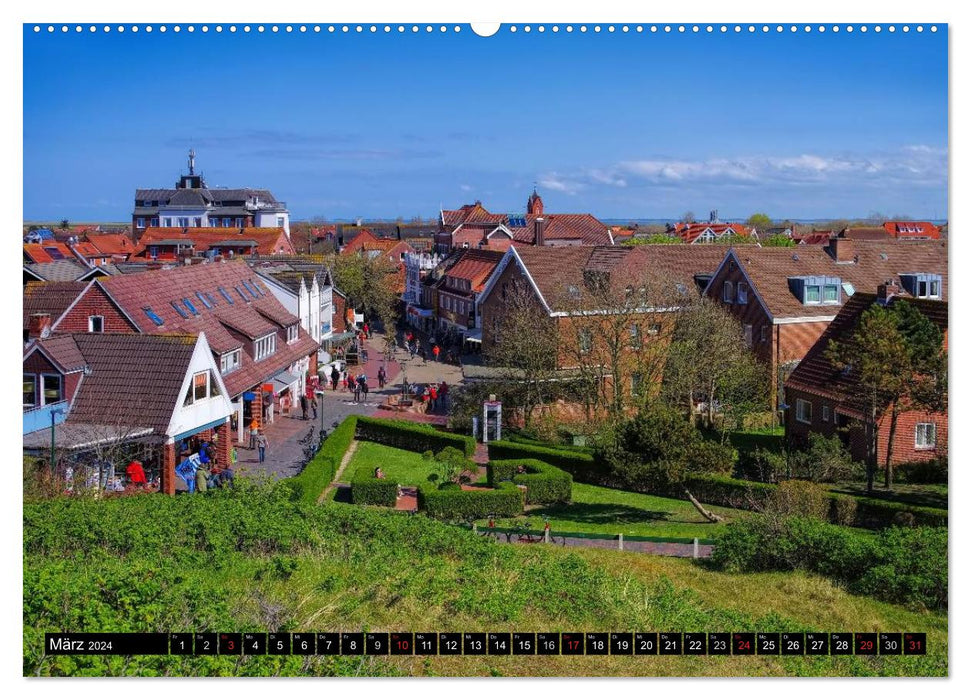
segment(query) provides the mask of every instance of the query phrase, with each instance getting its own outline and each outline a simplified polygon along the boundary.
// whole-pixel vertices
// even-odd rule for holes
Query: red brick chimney
[[[878,303],[885,304],[892,298],[900,293],[900,287],[892,280],[888,280],[884,283],[877,286],[877,299]]]
[[[539,246],[545,245],[545,235],[546,221],[544,217],[537,217],[534,221],[534,245]]]
[[[831,237],[829,242],[830,252],[836,262],[854,262],[856,253],[853,239],[835,237]]]
[[[42,337],[45,333],[45,329],[49,330],[51,323],[50,315],[45,313],[37,313],[31,315],[28,322],[28,339],[33,340]]]

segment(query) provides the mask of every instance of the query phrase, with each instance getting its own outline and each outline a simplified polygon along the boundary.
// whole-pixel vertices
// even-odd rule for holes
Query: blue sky
[[[28,220],[123,221],[130,217],[136,187],[173,187],[191,144],[209,186],[264,186],[287,203],[294,218],[414,217],[480,199],[491,211],[520,212],[535,181],[549,212],[592,212],[602,218],[675,218],[687,210],[740,218],[761,210],[776,218],[860,217],[874,211],[920,218],[947,217],[947,28],[937,32],[716,34],[507,32],[483,39],[464,26],[461,33],[241,33],[55,33],[24,31],[24,216]]]

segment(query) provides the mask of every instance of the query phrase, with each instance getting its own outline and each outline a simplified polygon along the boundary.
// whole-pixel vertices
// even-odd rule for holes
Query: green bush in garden
[[[566,472],[542,461],[533,459],[490,460],[487,464],[489,486],[493,486],[508,481],[527,486],[526,503],[530,505],[539,504],[568,503],[572,498],[572,477]],[[519,467],[525,468],[525,473],[519,473]]]
[[[423,484],[418,487],[418,499],[419,509],[431,517],[446,520],[471,520],[493,515],[500,517],[511,517],[522,513],[525,505],[522,490],[516,485],[509,482],[502,482],[494,489],[480,489],[468,490],[448,488],[439,488],[431,484]]]
[[[299,474],[289,480],[295,498],[304,503],[312,504],[317,502],[320,495],[333,480],[337,470],[354,437],[358,416],[349,416],[328,435],[321,448]]]
[[[356,425],[356,438],[419,453],[423,453],[427,451],[438,452],[447,447],[452,447],[461,451],[465,456],[470,457],[474,454],[476,442],[473,437],[444,432],[428,425],[399,420],[381,419],[359,416]]]

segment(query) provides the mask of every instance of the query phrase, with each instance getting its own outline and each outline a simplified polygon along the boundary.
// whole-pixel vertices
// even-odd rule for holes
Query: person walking
[[[265,461],[265,454],[269,444],[264,432],[260,431],[257,437],[257,445],[259,453],[259,462],[262,463]]]
[[[354,382],[354,402],[360,402],[361,394],[361,380],[359,375]]]
[[[365,322],[363,326],[363,333],[365,338],[370,339],[371,336],[369,324]]]
[[[367,384],[366,378],[361,384],[361,391],[363,395],[363,400],[366,404],[369,390],[368,382]]]
[[[250,427],[250,438],[249,449],[255,449],[256,445],[259,428],[258,420],[254,417],[251,422]]]
[[[302,414],[302,420],[307,420],[308,418],[309,403],[306,394],[302,394],[300,398],[300,403]]]
[[[438,393],[441,400],[441,405],[443,410],[446,411],[448,410],[448,387],[447,383],[443,380],[438,388]]]
[[[434,383],[431,384],[429,389],[430,405],[430,410],[435,411],[438,406],[438,399],[439,395],[438,390]]]
[[[387,378],[385,367],[382,365],[379,369],[377,375],[378,380],[379,384],[379,389],[384,389],[386,381],[386,376]]]
[[[331,369],[330,377],[333,391],[337,391],[338,383],[340,379],[340,373],[335,364]]]
[[[440,352],[440,347],[436,344],[435,344],[432,349],[433,358],[436,362],[439,360]]]

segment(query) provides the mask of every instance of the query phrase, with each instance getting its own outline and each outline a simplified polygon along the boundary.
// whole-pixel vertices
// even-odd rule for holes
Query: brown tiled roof
[[[837,315],[785,382],[786,386],[840,401],[842,410],[848,410],[863,418],[865,409],[864,404],[852,390],[859,381],[859,373],[852,367],[845,371],[837,368],[826,357],[830,342],[851,343],[861,315],[878,301],[876,294],[859,292],[845,303]],[[944,333],[948,328],[948,302],[894,296],[890,299],[889,304],[906,303],[913,304]]]
[[[59,318],[87,287],[90,283],[84,282],[70,281],[72,282],[28,282],[23,289],[23,328],[27,329],[31,315],[43,313],[50,315],[51,324],[55,323]]]
[[[657,278],[676,286],[683,285],[685,290],[695,290],[694,276],[700,274],[712,274],[725,256],[727,250],[717,246],[693,247],[674,245],[644,245],[632,247],[608,246],[516,247],[516,252],[547,302],[555,312],[563,299],[568,298],[571,285],[581,289],[585,282],[585,272],[608,273],[614,283],[621,285],[634,279]]]
[[[608,227],[590,214],[544,214],[540,216],[546,220],[544,235],[545,241],[566,240],[580,240],[585,245],[609,245],[611,241]],[[526,223],[525,227],[510,228],[516,241],[523,243],[533,243],[535,236],[535,221],[540,215],[527,214],[523,217]]]
[[[96,281],[134,320],[142,332],[153,334],[172,332],[205,332],[211,346],[216,353],[243,347],[241,368],[222,377],[231,396],[269,379],[299,359],[315,351],[319,345],[301,328],[296,342],[287,344],[285,331],[267,319],[268,314],[298,322],[283,307],[245,262],[237,260],[175,267],[167,270],[159,270],[104,278]],[[229,327],[250,339],[277,330],[276,353],[258,362],[253,361],[251,344],[242,342],[229,331]],[[172,300],[181,302],[182,297],[188,297],[199,314],[182,318],[171,305]],[[162,326],[155,325],[143,310],[147,306],[164,321]],[[253,301],[243,284],[244,280],[263,293]],[[204,293],[214,308],[209,310],[197,297],[197,292]],[[226,291],[233,303],[229,304],[221,294],[220,288]],[[243,291],[247,302],[236,292],[236,287]]]
[[[453,229],[461,224],[476,223],[490,223],[497,225],[505,221],[505,216],[501,214],[495,214],[488,211],[478,201],[473,204],[463,206],[457,210],[442,210],[443,223],[446,228]]]
[[[46,339],[37,341],[36,346],[40,349],[66,372],[76,371],[85,367],[85,360],[75,340],[73,335],[54,335]],[[33,349],[33,345],[28,347],[25,355]]]
[[[840,231],[839,237],[843,238],[847,238],[859,241],[882,241],[891,237],[883,227],[873,226],[875,227],[847,227]]]
[[[883,242],[869,241],[852,241],[857,262],[836,263],[828,247],[809,245],[792,248],[733,248],[734,252],[751,283],[754,291],[774,318],[823,317],[834,316],[840,307],[835,305],[819,304],[804,305],[790,288],[789,279],[806,276],[831,276],[852,284],[855,290],[864,292],[876,290],[877,286],[891,279],[900,285],[900,273],[941,273],[943,283],[942,298],[947,299],[947,246],[941,242],[900,242],[885,238]],[[841,291],[841,298],[845,299],[847,294]]]
[[[84,375],[75,394],[67,422],[118,426],[154,428],[158,434],[164,434],[180,396],[181,387],[187,372],[197,339],[195,335],[75,334],[73,338],[91,372]]]
[[[481,291],[484,285],[503,257],[503,253],[497,251],[469,249],[461,252],[455,263],[446,269],[444,275],[469,281],[473,291]]]

